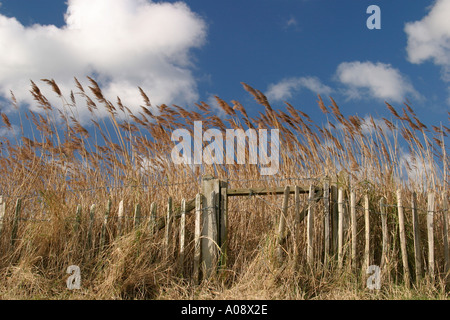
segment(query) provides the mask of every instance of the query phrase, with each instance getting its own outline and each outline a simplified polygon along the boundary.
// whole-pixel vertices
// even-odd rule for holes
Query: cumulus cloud
[[[450,18],[450,0],[437,0],[431,8],[430,12],[422,20],[405,24],[405,31],[408,37],[407,52],[409,61],[413,63],[421,63],[427,60],[432,60],[439,65],[450,67]]]
[[[401,74],[399,70],[394,68],[390,64],[354,61],[356,62],[345,62],[340,64],[337,69],[336,75],[338,80],[347,87],[345,92],[349,98],[360,98],[364,95],[369,95],[377,99],[388,100],[396,102],[402,102],[408,94],[415,98],[420,98],[419,94],[405,77]]]
[[[450,18],[450,0],[437,0],[430,8],[429,13],[421,20],[405,24],[405,31],[408,38],[407,49],[408,60],[412,63],[419,64],[429,60],[442,68],[442,77],[445,82],[450,82]],[[450,94],[447,101],[450,105]]]
[[[277,83],[269,85],[266,95],[269,100],[276,101],[280,101],[290,99],[295,93],[299,92],[302,88],[306,88],[316,94],[329,95],[333,90],[329,87],[321,83],[319,79],[315,77],[293,77],[284,79]]]
[[[206,26],[203,20],[193,12],[182,2],[168,3],[145,0],[68,0],[64,26],[40,25],[24,26],[15,19],[0,15],[0,96],[7,97],[12,89],[19,101],[31,103],[30,80],[37,82],[42,78],[55,79],[65,95],[74,87],[73,77],[83,80],[89,74],[99,81],[106,97],[114,102],[117,95],[132,110],[136,110],[142,102],[138,89],[138,85],[148,94],[153,104],[188,103],[195,101],[198,97],[196,83],[192,73],[191,49],[203,46],[206,35]]]

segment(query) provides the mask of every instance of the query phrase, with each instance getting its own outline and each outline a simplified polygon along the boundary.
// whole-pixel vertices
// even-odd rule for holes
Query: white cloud
[[[450,82],[450,0],[437,0],[430,8],[429,13],[421,20],[405,24],[405,31],[408,38],[407,49],[408,60],[412,63],[419,64],[429,60],[442,68],[442,77],[445,82]],[[450,95],[448,99],[448,104],[450,104]]]
[[[409,61],[413,63],[421,63],[431,58],[437,65],[450,66],[450,0],[439,0],[435,2],[430,11],[422,20],[405,24],[405,31],[408,37],[407,53]]]
[[[74,87],[73,76],[83,81],[87,75],[93,75],[100,83],[106,97],[114,102],[117,95],[132,110],[137,110],[142,102],[137,86],[142,87],[153,104],[190,103],[198,98],[196,82],[191,72],[193,65],[190,55],[191,48],[200,47],[204,42],[206,35],[206,26],[203,20],[190,10],[186,4],[179,2],[174,3],[154,2],[143,0],[68,0],[68,7],[65,17],[66,24],[60,28],[50,25],[36,25],[25,27],[15,19],[0,15],[0,95],[9,97],[9,90],[13,90],[19,101],[31,103],[33,99],[29,93],[31,79],[37,83],[44,78],[54,78],[66,96]],[[46,85],[39,85],[44,93]]]
[[[319,79],[315,77],[295,77],[284,79],[278,83],[269,85],[266,95],[269,100],[277,101],[286,100],[292,98],[293,94],[299,92],[303,87],[311,91],[316,94],[329,95],[333,90],[329,87],[321,83]]]
[[[337,78],[340,82],[347,86],[346,95],[352,99],[359,99],[364,95],[368,94],[375,98],[397,102],[402,102],[408,94],[415,98],[421,98],[418,93],[410,83],[399,71],[388,64],[381,63],[363,62],[356,61],[354,62],[344,62],[339,65],[336,72]]]

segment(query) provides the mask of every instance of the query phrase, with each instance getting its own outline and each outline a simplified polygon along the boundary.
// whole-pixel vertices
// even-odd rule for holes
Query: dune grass
[[[20,115],[20,125],[12,124],[5,112],[1,113],[4,128],[10,131],[9,138],[2,138],[0,153],[0,186],[6,208],[0,236],[0,299],[447,299],[448,281],[444,268],[443,227],[444,205],[448,198],[448,158],[445,141],[450,128],[440,125],[429,127],[422,123],[407,103],[399,111],[386,102],[392,119],[343,115],[332,97],[328,107],[319,95],[318,106],[323,115],[324,123],[317,124],[304,112],[285,102],[283,110],[273,108],[262,93],[246,84],[242,85],[265,110],[252,118],[238,101],[227,102],[216,96],[220,111],[203,102],[189,108],[151,104],[149,97],[140,89],[143,103],[140,112],[133,112],[118,99],[115,103],[105,99],[97,83],[89,77],[90,87],[84,88],[75,78],[76,92],[64,98],[54,80],[45,80],[62,102],[62,106],[54,107],[34,82],[30,87],[38,111],[20,109],[13,94],[10,101]],[[383,274],[381,290],[368,291],[362,267],[352,272],[346,255],[343,270],[338,270],[335,258],[323,265],[323,203],[317,204],[315,247],[317,264],[312,268],[306,264],[306,225],[295,224],[290,213],[287,223],[290,233],[285,244],[286,260],[282,267],[276,264],[276,233],[282,197],[233,198],[229,204],[229,258],[227,266],[216,279],[196,285],[192,280],[194,219],[187,216],[186,262],[182,271],[177,263],[177,227],[173,228],[173,245],[166,255],[164,251],[164,231],[150,232],[150,203],[158,203],[158,217],[163,217],[169,195],[178,206],[182,198],[191,199],[200,191],[200,179],[206,173],[227,181],[235,188],[275,186],[315,181],[320,183],[324,177],[330,177],[348,191],[350,181],[360,194],[369,194],[371,210],[377,212],[379,198],[385,197],[388,204],[396,204],[396,189],[402,189],[406,200],[417,192],[421,232],[425,240],[422,259],[426,262],[426,196],[429,189],[437,193],[437,213],[435,218],[436,278],[433,284],[427,277],[408,289],[403,282],[396,208],[387,208],[390,235],[389,263]],[[170,132],[182,127],[192,132],[194,121],[203,121],[203,129],[280,129],[280,169],[278,174],[269,178],[261,176],[257,165],[174,165],[170,156],[173,145]],[[378,258],[381,248],[381,223],[374,213],[371,217],[372,255]],[[68,290],[66,268],[75,264],[81,268],[82,285],[80,290]],[[413,275],[414,256],[411,213],[406,208],[406,224],[410,269]],[[16,242],[11,243],[11,235],[17,198],[22,202]],[[364,253],[362,211],[358,210],[358,253]],[[142,216],[140,226],[134,226],[135,205],[140,203]],[[122,199],[124,210],[122,228],[119,234],[117,211]],[[90,122],[78,117],[78,108],[89,108]],[[111,205],[107,228],[101,231],[109,199]],[[102,231],[105,235],[104,246],[100,247]],[[91,222],[91,204],[96,204]],[[77,208],[80,204],[81,210],[77,220]]]

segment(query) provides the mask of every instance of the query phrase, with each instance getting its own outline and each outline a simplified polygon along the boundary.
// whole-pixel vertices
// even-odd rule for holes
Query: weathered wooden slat
[[[300,221],[300,202],[301,204],[300,190],[299,186],[295,186],[294,195],[294,217],[293,221],[294,221],[292,228],[294,237],[293,245],[294,253],[294,261],[296,267],[297,265],[299,253],[299,249],[296,238],[297,240],[298,229]]]
[[[329,257],[331,253],[331,245],[330,238],[331,234],[330,215],[330,190],[329,181],[327,178],[324,183],[323,193],[324,203],[324,240],[325,238],[324,249],[325,253],[324,254],[324,264],[327,265],[329,260]]]
[[[212,277],[215,274],[218,260],[218,230],[216,210],[216,201],[217,199],[215,191],[211,191],[206,199],[206,205],[202,209],[202,220],[203,224],[202,231],[202,243],[201,247],[202,253],[202,267],[205,269],[202,269],[203,275],[206,278]]]
[[[165,256],[168,257],[170,251],[171,243],[171,237],[173,217],[173,210],[172,205],[173,201],[171,196],[168,199],[166,217],[165,238]]]
[[[364,257],[366,271],[369,268],[370,264],[370,218],[369,203],[369,199],[367,193],[364,197],[364,207],[365,227],[365,252]]]
[[[399,225],[399,233],[401,249],[403,269],[404,273],[403,272],[405,284],[409,289],[410,285],[410,275],[408,263],[406,243],[406,238],[405,227],[404,214],[402,200],[402,195],[401,190],[397,190],[397,195],[398,219]]]
[[[285,235],[286,221],[288,206],[290,190],[290,186],[286,186],[284,189],[284,195],[282,211],[280,215],[277,237],[278,246],[277,247],[277,253],[278,263],[283,263],[284,259],[284,252],[283,245],[285,241]]]
[[[124,228],[124,203],[122,199],[119,203],[118,214],[118,218],[117,235],[120,236],[121,236]]]
[[[435,272],[434,249],[434,222],[435,200],[435,195],[433,191],[428,194],[427,211],[427,219],[428,241],[428,267],[429,275],[432,281],[434,278]]]
[[[331,208],[331,232],[332,236],[331,241],[333,255],[338,256],[338,227],[339,221],[338,223],[339,218],[338,207],[338,188],[336,184],[331,184],[330,188]]]
[[[186,235],[185,237],[186,227],[186,200],[182,198],[181,207],[180,230],[180,237],[179,244],[180,242],[179,261],[179,267],[181,271],[181,275],[183,275],[184,264],[185,254],[185,243]]]
[[[202,194],[197,194],[195,200],[195,220],[194,243],[194,260],[193,277],[194,281],[198,284],[200,279],[199,274],[200,276],[200,272],[201,251],[201,232],[202,234],[201,226],[202,220],[201,222],[202,210],[201,206],[202,200],[201,202]]]
[[[343,264],[343,232],[344,216],[343,189],[339,188],[338,193],[338,268],[342,270]]]
[[[415,192],[412,195],[411,203],[412,213],[413,226],[414,238],[414,246],[415,260],[415,264],[416,282],[418,282],[422,276],[422,257],[421,242],[419,228],[419,223],[417,209],[416,210],[417,196]]]
[[[308,201],[308,205],[307,228],[307,263],[311,266],[313,266],[314,258],[314,210],[313,206],[314,198],[314,192],[315,188],[311,185],[309,189]]]
[[[379,202],[380,211],[381,215],[382,229],[382,253],[380,266],[382,269],[385,265],[387,261],[387,257],[389,245],[387,218],[386,209],[386,198],[382,197]]]
[[[220,238],[220,229],[219,227],[221,222],[220,218],[220,180],[216,179],[210,175],[205,175],[202,180],[202,191],[204,203],[202,205],[202,232],[201,245],[202,255],[201,266],[204,279],[210,278],[216,274],[219,260]]]
[[[350,193],[350,206],[351,226],[352,242],[351,253],[352,267],[355,271],[358,263],[357,258],[357,230],[356,209],[356,196],[355,191],[353,188]]]

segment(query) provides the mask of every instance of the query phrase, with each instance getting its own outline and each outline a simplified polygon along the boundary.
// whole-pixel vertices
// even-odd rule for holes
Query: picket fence
[[[148,224],[151,234],[164,229],[164,244],[168,256],[173,225],[179,219],[179,265],[184,266],[186,251],[186,216],[194,212],[195,217],[193,271],[189,277],[198,283],[203,279],[208,279],[227,267],[228,245],[228,197],[278,195],[283,197],[276,233],[277,249],[276,255],[278,264],[283,264],[286,253],[284,245],[289,234],[286,230],[288,221],[289,200],[292,194],[294,202],[293,222],[298,225],[304,222],[306,230],[306,264],[313,268],[317,265],[316,257],[320,256],[323,265],[334,262],[341,271],[345,263],[355,270],[362,260],[363,269],[368,269],[372,263],[376,263],[382,270],[387,264],[391,238],[387,217],[389,208],[395,208],[403,274],[405,285],[410,286],[412,278],[408,258],[405,219],[405,208],[411,211],[414,254],[414,268],[416,281],[420,281],[426,268],[428,277],[433,280],[436,276],[435,245],[435,214],[442,214],[442,237],[444,262],[443,271],[444,275],[448,275],[450,264],[448,238],[448,194],[442,194],[440,210],[436,210],[436,193],[432,191],[428,192],[426,215],[426,239],[422,238],[419,226],[419,217],[417,205],[417,196],[414,191],[409,201],[410,206],[404,205],[409,202],[404,199],[402,190],[396,191],[396,204],[388,204],[386,198],[382,197],[378,202],[378,208],[370,207],[369,194],[361,194],[358,198],[363,200],[363,206],[357,205],[357,191],[351,187],[346,189],[327,178],[323,179],[319,187],[316,180],[307,186],[290,185],[275,187],[230,189],[228,183],[208,175],[203,177],[201,192],[191,199],[182,199],[179,207],[174,208],[173,199],[169,196],[164,217],[157,218],[157,203],[151,203]],[[11,224],[6,217],[6,204],[0,195],[0,236],[10,226],[11,243],[13,247],[18,239],[19,224],[22,220],[21,215],[22,198],[16,199]],[[382,243],[381,258],[376,262],[371,255],[371,214],[376,214],[381,221]],[[316,204],[323,201],[323,214],[321,218],[323,225],[323,251],[320,255],[315,254],[315,237],[314,218],[321,213],[316,211]],[[357,245],[360,231],[357,227],[357,210],[360,206],[364,213],[364,252],[359,255]],[[103,219],[100,237],[100,250],[104,247],[112,203],[109,199]],[[124,200],[119,203],[117,215],[117,232],[120,236],[124,230]],[[89,211],[88,243],[93,242],[93,226],[96,213],[96,205],[92,204]],[[136,204],[134,208],[133,223],[136,228],[142,223],[141,204]],[[76,211],[74,230],[80,227],[82,209],[80,204]],[[307,195],[308,207],[301,209],[300,195]],[[423,244],[425,240],[428,254],[425,262],[423,258]]]

